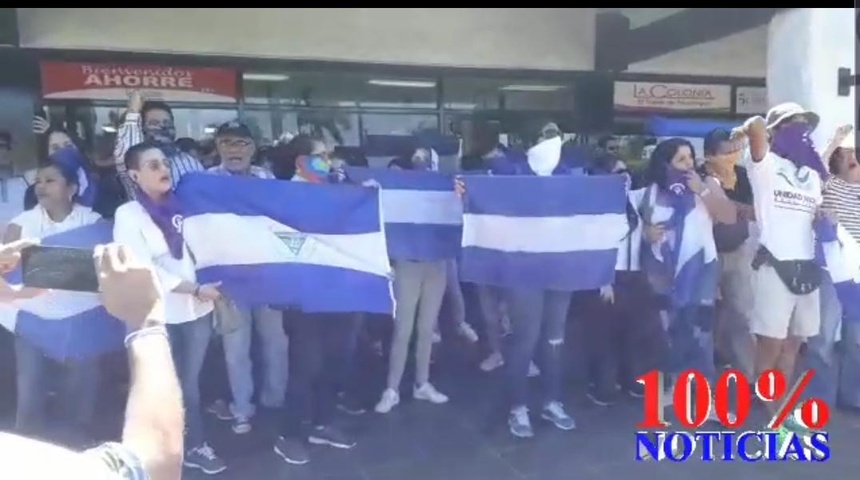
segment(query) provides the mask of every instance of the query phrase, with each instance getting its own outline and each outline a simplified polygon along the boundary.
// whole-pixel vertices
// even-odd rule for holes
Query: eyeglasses
[[[254,142],[244,139],[219,139],[218,142],[219,146],[227,148],[246,148],[250,146]]]

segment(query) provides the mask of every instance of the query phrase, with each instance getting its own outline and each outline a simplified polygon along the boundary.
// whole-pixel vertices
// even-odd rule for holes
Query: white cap
[[[839,146],[840,148],[854,150],[856,142],[856,132],[852,132],[843,139]]]

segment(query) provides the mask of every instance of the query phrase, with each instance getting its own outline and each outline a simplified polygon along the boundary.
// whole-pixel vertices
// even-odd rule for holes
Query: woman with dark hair
[[[339,390],[351,390],[344,387],[350,382],[348,365],[353,361],[363,316],[360,312],[330,313],[305,313],[286,306],[284,314],[284,326],[290,342],[288,367],[289,373],[285,405],[285,417],[273,450],[286,462],[295,465],[305,464],[310,461],[307,444],[325,445],[340,449],[351,449],[357,444],[353,439],[334,425],[334,412],[338,399]],[[332,169],[331,160],[324,141],[305,135],[298,135],[285,145],[273,164],[274,173],[278,179],[321,184],[350,182],[342,171]],[[365,182],[363,186],[374,186],[376,182]],[[351,394],[355,392],[347,391],[342,393]]]
[[[102,219],[99,215],[79,202],[84,175],[80,157],[69,154],[76,151],[70,148],[63,148],[51,155],[37,170],[33,188],[37,204],[11,220],[5,231],[3,242],[7,244],[22,238],[41,238],[94,223]],[[52,362],[34,345],[20,337],[15,337],[15,347],[17,378],[17,399],[16,428],[24,434],[44,433],[50,379],[48,373]],[[61,393],[64,421],[75,435],[85,435],[93,417],[100,375],[98,358],[64,361]],[[39,295],[31,301],[51,303],[56,301],[53,295],[62,295],[62,292],[31,292]]]
[[[737,216],[736,207],[725,195],[718,182],[712,178],[703,179],[695,169],[695,149],[689,141],[678,137],[659,142],[652,154],[647,172],[647,188],[638,208],[644,224],[643,232],[646,243],[642,250],[642,262],[653,288],[665,298],[669,321],[670,363],[667,368],[669,375],[676,375],[688,369],[697,369],[713,384],[717,380],[713,354],[713,332],[719,270],[713,227],[714,223],[735,223]]]

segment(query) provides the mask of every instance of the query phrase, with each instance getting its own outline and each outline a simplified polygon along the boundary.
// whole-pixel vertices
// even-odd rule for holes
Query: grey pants
[[[414,330],[417,324],[416,359],[416,385],[422,385],[428,381],[432,348],[433,336],[446,286],[447,265],[446,261],[425,262],[399,261],[394,263],[394,291],[396,303],[394,336],[392,342],[387,387],[398,391],[405,368],[410,341]]]

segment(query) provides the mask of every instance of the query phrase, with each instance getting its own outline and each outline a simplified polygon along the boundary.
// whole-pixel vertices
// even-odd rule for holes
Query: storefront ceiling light
[[[214,127],[205,127],[204,130],[204,134],[213,134],[215,133],[217,129]]]
[[[103,132],[108,133],[116,133],[117,131],[116,127],[115,127],[111,125],[103,125],[102,128]]]
[[[367,82],[372,85],[381,86],[412,88],[436,88],[436,82],[428,81],[419,81],[397,80],[372,79]]]
[[[506,85],[508,86],[501,87],[500,90],[507,91],[530,92],[552,92],[564,89],[564,86],[542,85]]]
[[[254,81],[261,81],[276,82],[285,81],[290,78],[288,75],[282,74],[254,73],[243,73],[243,80]]]

